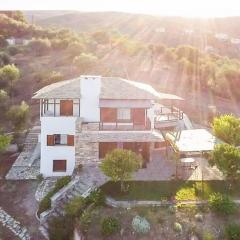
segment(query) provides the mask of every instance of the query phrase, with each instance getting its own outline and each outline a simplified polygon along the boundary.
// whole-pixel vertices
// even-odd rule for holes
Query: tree
[[[4,52],[0,52],[0,67],[6,65],[10,63],[10,58],[8,54]]]
[[[104,174],[108,176],[114,181],[120,181],[121,187],[121,191],[125,190],[124,189],[124,181],[129,180],[131,179],[133,172],[134,172],[140,168],[142,164],[142,157],[133,152],[129,150],[120,149],[116,149],[111,152],[106,154],[106,155],[100,166],[100,167]]]
[[[85,72],[90,70],[97,62],[98,58],[92,54],[89,54],[83,53],[78,56],[74,58],[73,63],[83,71],[81,72]]]
[[[20,75],[20,71],[19,70],[16,66],[12,64],[13,65],[6,65],[0,69],[0,86],[10,88],[10,93],[12,94],[13,87],[15,82],[19,79]]]
[[[7,135],[5,135],[1,133],[0,134],[0,152],[1,152],[5,151],[7,147],[10,143],[12,139],[12,137]]]
[[[214,118],[212,127],[213,129],[214,134],[219,138],[226,142],[227,143],[237,146],[240,145],[240,118],[238,118],[232,115],[225,115],[218,117]]]
[[[33,52],[38,56],[46,54],[50,49],[51,47],[51,42],[47,39],[34,39],[30,41],[28,45]]]
[[[15,131],[17,132],[24,129],[27,123],[29,115],[29,108],[28,104],[23,101],[22,101],[20,105],[15,105],[11,106],[7,113],[7,116],[10,121],[11,121],[14,126]]]
[[[98,31],[94,33],[93,34],[92,36],[95,41],[99,44],[108,44],[110,41],[110,37],[108,32],[102,31]]]
[[[70,54],[71,56],[75,56],[79,55],[83,53],[85,49],[85,47],[82,43],[78,42],[73,42],[69,44],[67,50]]]
[[[218,168],[228,179],[233,180],[240,180],[240,149],[234,146],[227,144],[217,144],[219,145],[215,145],[213,152],[211,153],[209,161],[210,165],[214,165],[218,167]]]

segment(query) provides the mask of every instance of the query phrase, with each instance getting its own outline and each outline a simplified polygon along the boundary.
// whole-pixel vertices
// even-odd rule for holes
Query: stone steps
[[[85,198],[90,194],[93,190],[102,185],[107,181],[107,177],[106,177],[102,174],[97,166],[91,167],[87,166],[82,169],[81,173],[74,178],[65,188],[66,189],[62,189],[52,197],[51,202],[53,207],[52,208],[47,214],[42,213],[40,217],[41,227],[39,228],[41,232],[43,232],[44,237],[47,232],[48,226],[48,222],[51,218],[66,214],[63,212],[66,205],[66,204],[76,197],[81,196]]]

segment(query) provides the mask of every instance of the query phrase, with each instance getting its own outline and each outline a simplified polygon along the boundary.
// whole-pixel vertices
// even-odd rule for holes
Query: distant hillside
[[[31,12],[25,12],[27,15],[32,14],[36,17],[36,23],[43,26],[54,26],[71,28],[78,31],[94,31],[100,28],[114,28],[129,34],[136,34],[139,32],[157,30],[162,27],[171,32],[181,31],[187,29],[191,29],[199,33],[211,31],[229,34],[234,37],[240,37],[240,30],[239,26],[240,22],[240,17],[233,17],[209,19],[205,19],[176,17],[162,17],[140,14],[136,14],[116,12],[89,12],[85,13],[81,12],[53,11],[33,11]]]

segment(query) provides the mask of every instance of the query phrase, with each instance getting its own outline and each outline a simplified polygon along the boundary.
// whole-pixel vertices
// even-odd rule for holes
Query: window
[[[53,172],[66,172],[66,162],[68,161],[64,160],[53,160]]]
[[[54,141],[55,145],[67,145],[67,135],[65,134],[55,134],[54,137]]]
[[[131,119],[131,113],[130,109],[126,108],[119,108],[117,111],[117,118],[118,120],[122,120],[127,121]]]
[[[61,145],[74,146],[74,135],[60,134],[55,134],[53,135],[47,135],[47,146]]]

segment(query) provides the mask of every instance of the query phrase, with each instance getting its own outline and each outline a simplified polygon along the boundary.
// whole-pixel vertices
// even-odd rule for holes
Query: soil
[[[17,220],[24,226],[28,229],[33,240],[42,240],[43,238],[41,234],[38,229],[39,223],[35,216],[38,206],[37,202],[34,195],[38,184],[37,181],[10,181],[0,180],[0,205],[3,209]],[[6,240],[15,238],[9,238],[9,230],[4,229],[4,231],[0,235],[0,239]]]
[[[16,160],[17,156],[16,154],[10,153],[3,153],[5,154],[0,154],[0,179],[3,179],[7,173],[10,169],[15,160]]]

